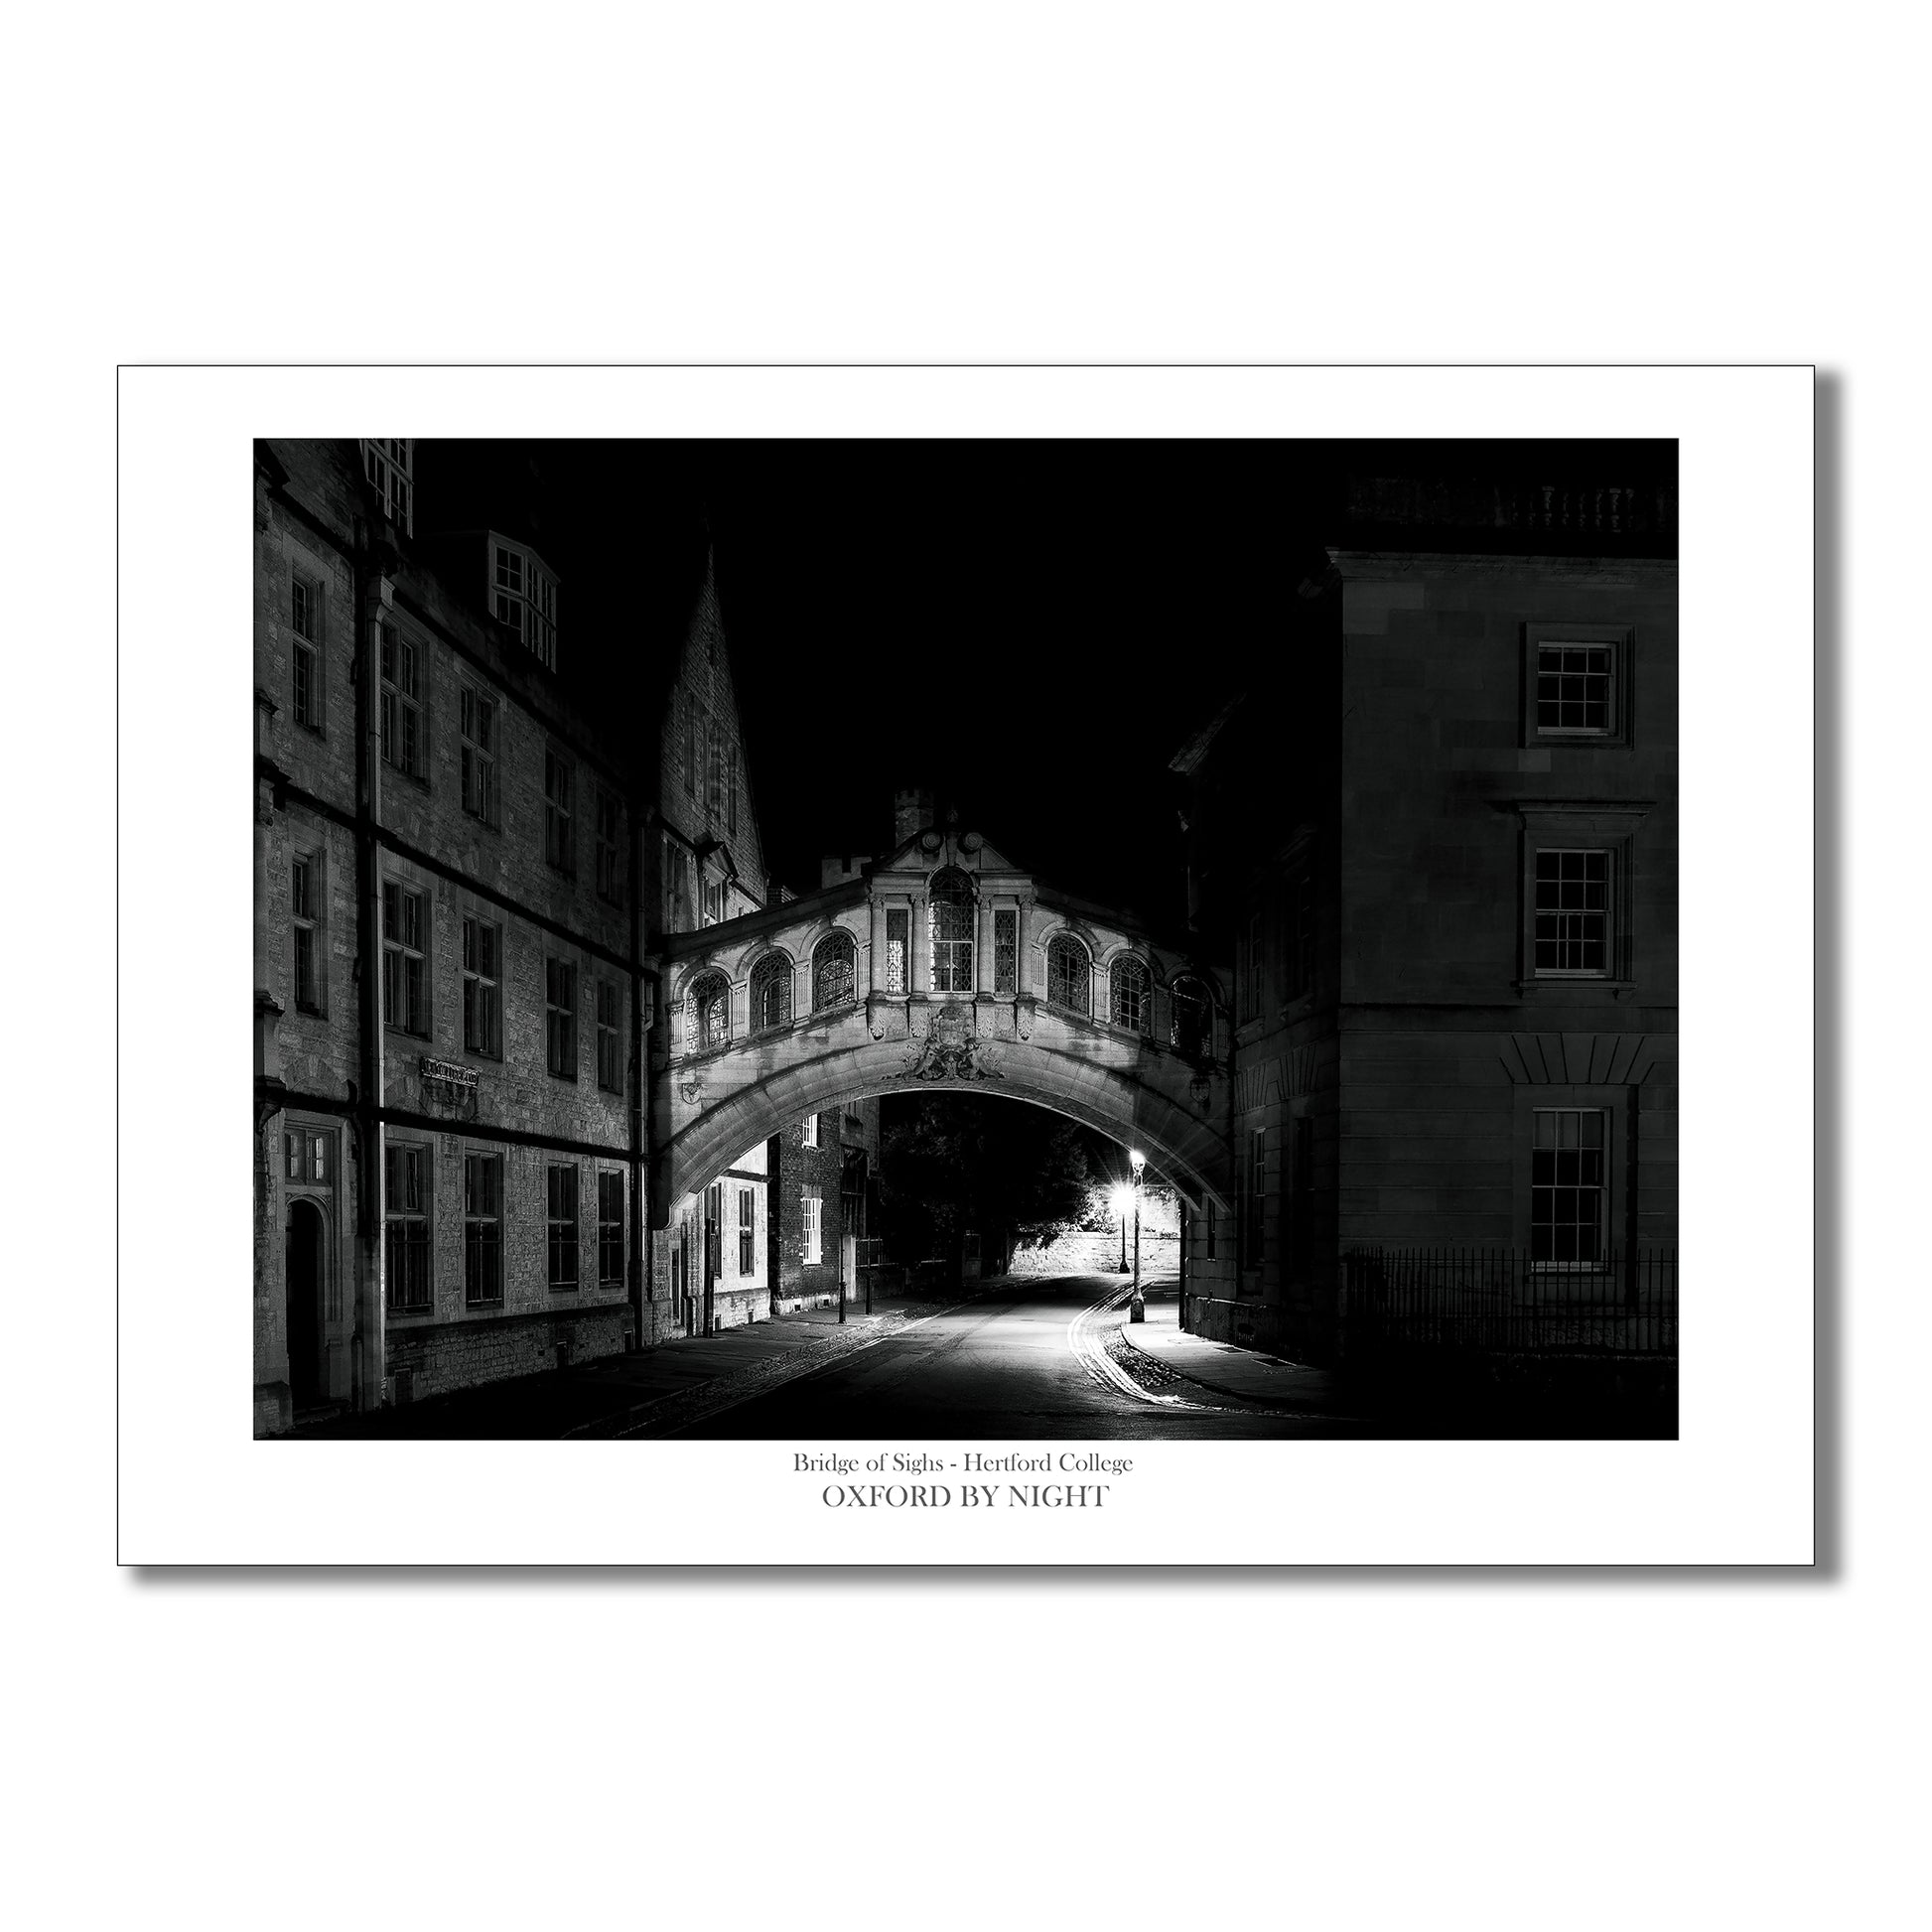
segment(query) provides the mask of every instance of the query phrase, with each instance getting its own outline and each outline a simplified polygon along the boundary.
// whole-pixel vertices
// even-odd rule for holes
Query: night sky
[[[1068,890],[1173,925],[1180,907],[1180,844],[1169,759],[1279,647],[1299,584],[1323,567],[1347,475],[1675,480],[1675,446],[1637,443],[905,442],[420,443],[417,453],[417,530],[487,525],[529,540],[560,577],[559,673],[587,705],[636,714],[640,756],[711,543],[740,694],[754,795],[772,872],[799,893],[815,888],[822,854],[889,850],[894,785],[927,784],[1016,863]]]
[[[483,523],[526,537],[560,576],[560,674],[581,693],[632,687],[639,705],[678,635],[711,541],[743,710],[752,782],[771,869],[797,892],[815,888],[822,853],[889,849],[894,785],[926,784],[1013,860],[1071,890],[1171,922],[1178,903],[1180,847],[1169,758],[1237,685],[1243,660],[1278,633],[1282,606],[1321,556],[1298,507],[1307,483],[1296,445],[1030,443],[838,443],[421,445],[418,454],[418,529]]]

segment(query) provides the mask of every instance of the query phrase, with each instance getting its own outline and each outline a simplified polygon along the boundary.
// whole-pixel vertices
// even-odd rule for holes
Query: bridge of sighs
[[[1233,1175],[1226,1136],[1228,1018],[1217,979],[1117,913],[1060,893],[1012,865],[975,833],[934,826],[906,838],[891,856],[815,893],[667,940],[661,988],[666,1007],[651,1048],[651,1222],[663,1226],[674,1203],[787,1122],[855,1098],[915,1090],[974,1091],[1034,1102],[1086,1124],[1146,1155],[1150,1169],[1192,1203],[1228,1209]]]

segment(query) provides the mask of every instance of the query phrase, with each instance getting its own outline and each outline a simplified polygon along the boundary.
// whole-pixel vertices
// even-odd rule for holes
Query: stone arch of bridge
[[[667,1069],[668,1103],[684,1119],[661,1118],[651,1166],[651,1221],[665,1226],[674,1201],[701,1188],[743,1153],[809,1113],[835,1110],[845,1102],[902,1093],[959,1092],[1022,1101],[1063,1115],[1146,1154],[1150,1175],[1174,1185],[1196,1209],[1210,1201],[1222,1214],[1232,1212],[1232,1179],[1225,1138],[1212,1126],[1207,1108],[1169,1097],[1127,1071],[1077,1053],[1016,1040],[1000,1041],[998,1071],[975,1068],[963,1074],[907,1066],[904,1039],[878,1041],[867,1033],[862,1012],[828,1031],[849,1036],[829,1039],[811,1056],[774,1061],[761,1076],[709,1093],[703,1059]]]

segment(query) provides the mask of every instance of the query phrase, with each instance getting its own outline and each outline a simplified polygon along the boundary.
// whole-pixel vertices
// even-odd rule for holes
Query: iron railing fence
[[[1612,1354],[1675,1358],[1678,1344],[1677,1257],[1674,1247],[1613,1250],[1591,1263],[1549,1263],[1506,1248],[1442,1247],[1410,1248],[1363,1247],[1342,1256],[1343,1319],[1349,1352],[1384,1353],[1462,1351],[1502,1354]]]

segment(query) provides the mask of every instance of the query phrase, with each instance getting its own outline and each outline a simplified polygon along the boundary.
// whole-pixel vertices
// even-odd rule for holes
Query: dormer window
[[[489,608],[498,621],[508,625],[548,669],[556,670],[556,606],[557,580],[532,550],[506,542],[492,534],[489,540],[490,560]]]
[[[381,501],[385,515],[406,535],[413,534],[413,439],[360,439],[360,446],[366,480]]]

